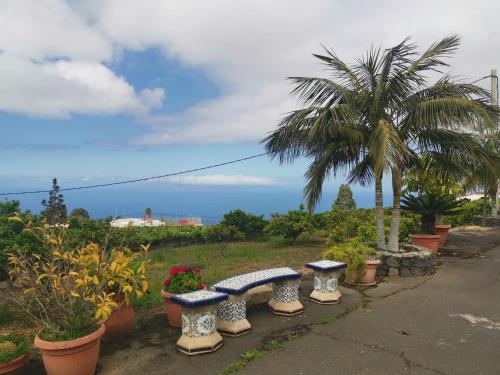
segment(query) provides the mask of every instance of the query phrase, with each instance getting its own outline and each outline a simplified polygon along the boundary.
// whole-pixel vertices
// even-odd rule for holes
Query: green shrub
[[[31,343],[32,339],[22,335],[16,334],[7,334],[5,335],[0,335],[0,364],[4,364],[13,360],[25,354],[30,350]]]
[[[366,260],[369,258],[374,258],[379,256],[379,253],[374,249],[364,244],[357,239],[355,239],[336,246],[333,246],[324,254],[327,259],[339,261],[343,262],[347,264],[347,272],[355,271],[357,281],[362,278],[366,265]]]
[[[25,232],[23,224],[18,222],[9,220],[14,214],[19,213],[21,218],[26,222],[32,221],[36,225],[40,225],[41,221],[39,218],[31,214],[29,210],[21,212],[19,200],[11,201],[0,201],[0,280],[5,280],[7,277],[5,269],[6,263],[6,253],[17,251],[21,251],[28,253],[44,253],[46,250],[39,241],[30,234]]]
[[[223,257],[224,255],[224,250],[226,249],[230,242],[244,240],[245,238],[244,234],[239,231],[236,227],[222,224],[217,224],[207,228],[206,232],[208,241],[219,244],[219,248]]]
[[[265,228],[265,234],[272,236],[280,236],[291,242],[295,242],[299,235],[306,232],[311,232],[313,229],[312,218],[307,212],[298,210],[290,211],[285,215],[277,214],[272,214],[271,219],[267,226]]]
[[[450,224],[453,226],[460,226],[474,223],[473,222],[474,216],[482,215],[483,211],[483,205],[484,199],[482,198],[475,201],[467,201],[463,204],[461,213],[456,215],[448,216],[444,217],[444,224]],[[487,213],[491,212],[491,206],[489,200],[487,203]]]
[[[243,234],[247,237],[256,236],[262,236],[264,229],[268,222],[262,216],[258,216],[245,212],[240,209],[236,209],[225,214],[223,219],[220,224],[228,226],[232,226],[239,230]]]

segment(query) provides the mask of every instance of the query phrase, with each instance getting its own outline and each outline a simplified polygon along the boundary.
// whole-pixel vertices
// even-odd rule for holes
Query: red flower
[[[197,273],[201,273],[201,268],[200,267],[196,267],[195,269],[194,267],[194,272]]]
[[[199,291],[200,290],[205,288],[205,284],[200,284],[198,287]]]
[[[175,276],[180,272],[179,267],[174,266],[174,267],[171,268],[169,273],[170,273],[171,276]]]
[[[166,279],[165,278],[164,284],[163,284],[165,288],[169,286],[171,282],[171,278],[170,277]]]

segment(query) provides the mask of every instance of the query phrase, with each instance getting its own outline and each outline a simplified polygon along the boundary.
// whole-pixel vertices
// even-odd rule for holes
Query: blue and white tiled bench
[[[182,335],[177,342],[177,349],[182,352],[189,355],[193,355],[212,352],[218,349],[222,344],[222,338],[217,331],[217,304],[228,299],[228,295],[224,293],[205,290],[198,291],[171,296],[171,301],[182,306]]]
[[[298,291],[301,274],[290,268],[274,268],[276,269],[261,270],[233,277],[220,281],[213,285],[213,289],[219,292],[227,293],[229,296],[229,300],[219,303],[217,329],[221,334],[231,336],[238,336],[250,332],[251,326],[246,317],[246,292],[250,289],[262,285],[273,283],[273,294],[272,298],[268,303],[269,307],[275,314],[292,316],[303,312],[303,307],[299,300],[299,296]]]
[[[340,262],[327,260],[323,260],[315,262],[307,263],[306,267],[314,270],[314,290],[309,296],[312,301],[321,304],[335,304],[340,302],[342,298],[341,292],[337,289],[339,271],[346,268],[348,264]]]

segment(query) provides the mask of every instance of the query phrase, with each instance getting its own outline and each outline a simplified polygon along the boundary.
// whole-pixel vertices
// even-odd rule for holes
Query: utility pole
[[[491,79],[491,106],[498,106],[498,78],[496,69],[492,69],[490,77]],[[492,215],[495,219],[498,214],[498,198],[500,191],[500,185],[497,181],[497,188],[496,195],[494,201],[492,205]],[[499,132],[498,125],[499,124],[495,124],[497,125],[495,132]]]

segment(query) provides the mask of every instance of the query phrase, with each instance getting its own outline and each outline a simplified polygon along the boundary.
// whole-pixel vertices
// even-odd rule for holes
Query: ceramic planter
[[[420,234],[411,234],[409,235],[412,244],[420,246],[427,248],[433,252],[435,254],[436,254],[439,246],[439,241],[441,237],[440,235]]]
[[[25,353],[25,354],[11,361],[6,363],[0,364],[0,374],[3,375],[12,375],[16,374],[19,369],[24,366],[28,359],[28,353]]]
[[[124,338],[127,334],[129,330],[135,322],[135,312],[133,307],[129,304],[121,302],[119,308],[114,311],[109,318],[104,324],[106,329],[105,334],[102,339],[105,341],[118,341]]]
[[[96,331],[86,336],[74,340],[58,342],[51,342],[43,340],[37,335],[35,338],[35,345],[41,352],[44,365],[47,375],[94,375],[99,357],[100,339],[105,331],[105,325],[103,324]]]
[[[162,289],[161,295],[164,299],[164,307],[166,315],[168,319],[169,324],[174,327],[182,327],[182,307],[179,305],[172,302],[170,298],[173,294],[167,292]]]
[[[364,273],[361,279],[357,280],[356,270],[349,271],[347,274],[347,282],[351,284],[360,285],[365,285],[367,286],[376,285],[375,277],[377,269],[381,262],[381,259],[370,259],[366,261]]]
[[[435,226],[435,230],[436,234],[440,235],[439,244],[439,246],[443,246],[447,240],[448,236],[448,233],[451,228],[451,225],[443,224],[436,224]]]

